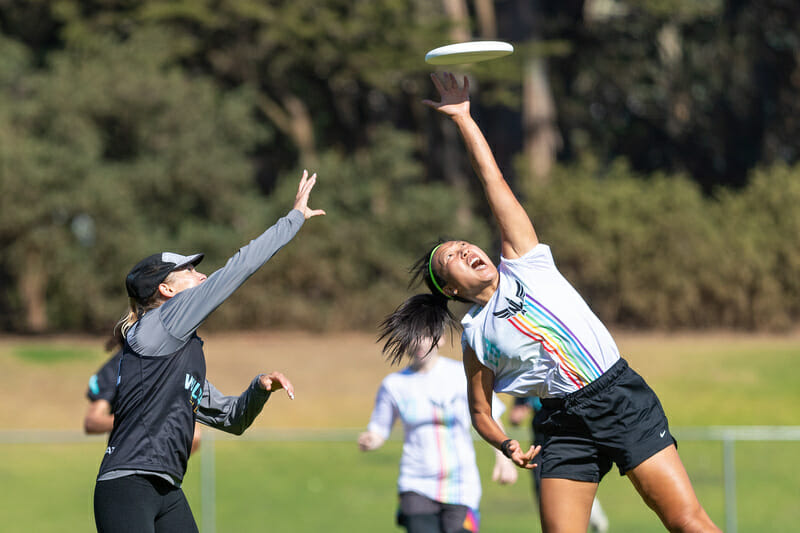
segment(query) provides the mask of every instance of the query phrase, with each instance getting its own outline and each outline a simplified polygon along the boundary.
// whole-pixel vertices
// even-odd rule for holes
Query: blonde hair
[[[121,336],[125,338],[130,327],[138,320],[137,306],[135,298],[129,298],[129,308],[126,314],[123,315],[114,327],[114,336],[118,330],[121,332]]]
[[[145,301],[141,302],[132,297],[129,297],[129,307],[126,313],[120,319],[114,327],[114,334],[116,335],[118,330],[124,340],[130,328],[147,312],[158,307],[164,303],[165,299],[157,289],[156,292]],[[161,283],[170,283],[173,274],[171,271],[164,279]]]

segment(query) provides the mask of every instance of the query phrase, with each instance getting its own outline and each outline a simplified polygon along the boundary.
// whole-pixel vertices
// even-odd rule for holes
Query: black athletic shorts
[[[615,462],[622,475],[663,449],[677,443],[669,431],[668,422],[658,398],[642,377],[629,367],[625,359],[620,359],[598,379],[581,389],[562,398],[542,399],[542,412],[538,417],[534,429],[543,446],[538,462],[542,477],[592,482],[599,482]]]
[[[471,533],[479,531],[480,516],[478,511],[464,505],[442,503],[431,499],[418,493],[411,491],[399,493],[399,506],[397,514],[397,525],[404,527],[408,533]]]

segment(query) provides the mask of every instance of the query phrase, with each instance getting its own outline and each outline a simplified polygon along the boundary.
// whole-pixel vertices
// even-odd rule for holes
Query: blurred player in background
[[[363,452],[381,447],[389,436],[395,421],[399,419],[403,424],[404,442],[397,486],[399,495],[397,522],[410,533],[446,533],[479,531],[481,487],[475,456],[467,400],[466,379],[460,362],[440,356],[430,337],[422,337],[414,344],[410,355],[411,363],[406,369],[389,375],[381,382],[367,431],[358,436],[358,445]],[[502,484],[515,483],[518,469],[501,453],[495,449],[496,458],[492,479]],[[506,407],[495,395],[493,399],[493,414],[498,419]],[[406,316],[400,321],[420,318]]]
[[[469,84],[465,76],[462,87],[451,73],[431,77],[442,100],[422,102],[450,118],[462,138],[500,232],[501,258],[498,267],[480,247],[464,241],[444,241],[431,248],[414,266],[415,279],[423,279],[441,313],[428,315],[432,320],[418,323],[419,331],[405,332],[403,342],[389,349],[389,357],[402,358],[409,340],[427,331],[440,331],[451,299],[473,304],[461,321],[463,361],[467,377],[472,423],[480,435],[521,467],[532,468],[534,456],[541,466],[540,516],[544,532],[586,532],[598,484],[615,462],[621,474],[627,476],[648,506],[652,508],[668,530],[690,532],[719,531],[700,504],[681,461],[660,401],[643,379],[623,360],[610,333],[574,288],[558,271],[549,246],[540,243],[532,222],[506,182],[483,135],[470,113]],[[543,443],[541,449],[533,446],[526,452],[495,423],[492,413],[492,392],[502,392],[521,397],[536,396],[542,398],[542,413],[535,426]]]
[[[240,434],[250,426],[274,390],[285,389],[290,398],[294,398],[293,385],[279,372],[257,375],[240,396],[224,396],[207,381],[203,342],[195,332],[209,315],[280,249],[293,238],[307,219],[325,213],[308,207],[309,196],[316,182],[316,174],[310,177],[305,171],[300,181],[292,210],[269,229],[236,252],[223,267],[207,277],[194,269],[204,255],[185,256],[167,252],[152,255],[137,263],[125,278],[130,306],[129,314],[119,322],[125,340],[118,372],[117,393],[114,403],[114,424],[96,482],[94,496],[95,523],[99,532],[197,532],[198,528],[181,487],[186,470],[196,420],[229,433]]]
[[[113,405],[116,395],[116,383],[120,360],[122,353],[121,346],[122,342],[121,335],[115,335],[106,344],[106,350],[115,352],[97,372],[90,377],[86,395],[89,402],[85,416],[83,426],[86,434],[100,434],[110,432],[113,427],[114,416],[113,411]]]
[[[531,422],[531,439],[534,446],[541,446],[544,440],[539,438],[535,430],[538,415],[543,411],[541,401],[537,396],[531,397],[516,397],[508,414],[509,423],[513,426],[519,426],[528,416],[532,415]],[[592,504],[589,522],[589,531],[599,533],[606,533],[609,529],[609,521],[596,495]],[[541,476],[541,468],[536,468],[531,471],[534,500],[538,508],[540,508]]]

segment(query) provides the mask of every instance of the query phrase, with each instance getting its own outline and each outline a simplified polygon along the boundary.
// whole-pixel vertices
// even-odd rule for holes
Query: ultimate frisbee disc
[[[443,46],[432,50],[427,53],[425,57],[426,63],[434,65],[447,65],[473,63],[498,58],[511,54],[514,49],[512,45],[506,42],[496,41],[472,41]]]

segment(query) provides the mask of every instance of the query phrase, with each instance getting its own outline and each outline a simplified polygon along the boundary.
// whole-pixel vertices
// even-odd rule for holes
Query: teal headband
[[[443,295],[449,299],[452,299],[452,297],[446,294],[436,281],[433,270],[432,266],[432,262],[433,256],[437,249],[444,243],[442,243],[433,248],[429,257],[428,266],[428,270],[430,279],[437,290]]]

